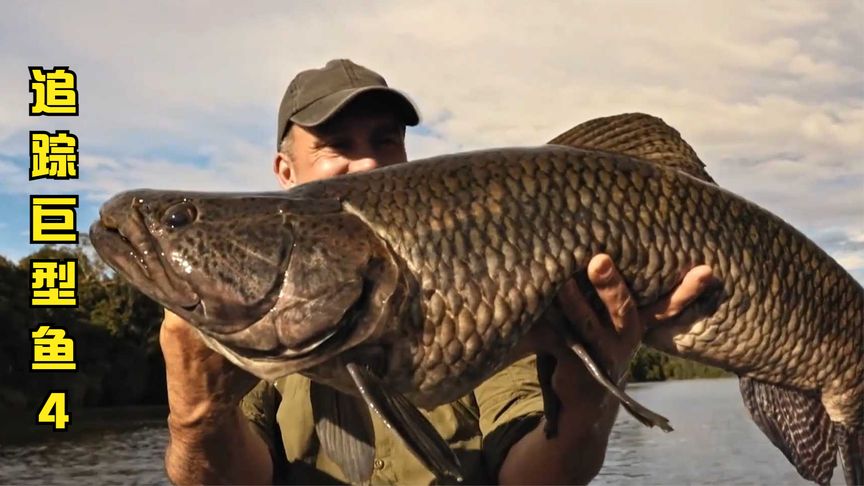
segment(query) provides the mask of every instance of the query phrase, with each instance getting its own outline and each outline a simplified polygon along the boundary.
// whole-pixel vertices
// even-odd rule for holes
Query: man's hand
[[[165,360],[169,402],[173,423],[182,426],[194,426],[208,420],[218,420],[218,416],[237,407],[242,398],[258,383],[259,379],[235,366],[221,355],[207,347],[194,328],[180,317],[166,310],[160,333],[160,344]]]
[[[679,285],[669,294],[649,306],[637,308],[628,288],[608,255],[598,253],[589,263],[587,270],[588,277],[608,312],[601,317],[595,312],[582,294],[575,280],[568,280],[560,289],[557,299],[569,325],[576,328],[581,339],[600,354],[595,358],[609,370],[622,372],[627,366],[647,330],[655,325],[675,325],[691,323],[700,317],[697,313],[682,312],[706,290],[719,283],[707,265],[697,266],[690,270]],[[538,325],[526,336],[527,346],[536,352],[547,352],[559,358],[570,353],[556,332],[549,325]]]
[[[257,378],[235,366],[226,359],[206,346],[194,328],[178,316],[166,310],[160,333],[160,343],[165,361],[170,414],[168,420],[170,440],[165,459],[167,476],[176,484],[252,483],[269,483],[272,478],[272,463],[267,445],[251,428],[250,424],[240,411],[238,405],[244,396],[259,382]]]
[[[608,313],[608,318],[600,318],[588,304],[574,280],[567,281],[557,297],[561,307],[570,323],[578,326],[581,338],[601,355],[596,357],[606,365],[607,369],[616,373],[615,379],[626,369],[648,328],[657,325],[674,325],[694,322],[699,316],[682,312],[710,287],[719,283],[713,276],[711,268],[706,265],[698,266],[690,270],[679,285],[668,295],[657,302],[642,308],[637,308],[628,288],[608,255],[599,254],[589,262],[587,273]]]
[[[551,440],[545,438],[543,422],[512,446],[499,472],[499,483],[524,484],[587,483],[599,472],[604,460],[608,439],[618,408],[617,400],[591,376],[581,361],[572,353],[552,326],[540,323],[526,337],[526,346],[534,351],[552,354],[558,360],[551,384],[562,405],[558,419],[558,436]],[[589,344],[599,364],[611,372],[614,381],[625,372],[646,330],[651,326],[687,324],[701,317],[697,313],[687,312],[688,306],[709,288],[719,283],[713,276],[710,267],[700,266],[688,271],[680,285],[658,302],[643,308],[637,308],[630,292],[609,256],[601,254],[592,258],[587,269],[588,277],[606,308],[608,315],[598,316],[581,293],[575,280],[566,281],[558,295],[558,301],[569,326],[575,326],[584,344]]]

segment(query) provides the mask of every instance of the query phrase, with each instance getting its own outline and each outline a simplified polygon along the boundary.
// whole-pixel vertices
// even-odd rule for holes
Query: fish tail
[[[864,485],[864,428],[858,427],[856,428],[848,427],[842,424],[834,423],[837,436],[837,446],[843,467],[845,479],[847,485]]]
[[[818,395],[799,390],[779,386],[747,377],[740,377],[739,385],[745,405],[757,426],[786,457],[802,477],[819,484],[829,484],[836,464],[837,452],[837,423],[832,423]]]

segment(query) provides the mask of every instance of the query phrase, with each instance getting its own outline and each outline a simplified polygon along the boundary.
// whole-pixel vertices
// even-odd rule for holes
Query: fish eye
[[[194,222],[197,216],[197,210],[191,203],[185,202],[181,202],[170,207],[166,210],[162,218],[162,224],[172,229],[176,229],[185,226]]]

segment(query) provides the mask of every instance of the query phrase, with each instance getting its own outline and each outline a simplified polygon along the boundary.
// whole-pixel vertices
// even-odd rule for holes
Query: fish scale
[[[500,205],[500,223],[476,227],[478,219],[446,217],[462,210],[459,198],[438,199],[437,211],[416,207],[418,221],[434,222],[436,211],[450,240],[437,240],[442,257],[436,267],[414,250],[415,245],[436,248],[436,239],[416,237],[407,245],[401,235],[399,203],[374,179],[365,179],[366,184],[352,184],[349,191],[323,191],[320,197],[338,197],[366,219],[420,277],[424,289],[449,289],[442,295],[447,312],[438,316],[435,305],[426,325],[439,330],[433,343],[417,347],[417,353],[427,354],[432,347],[461,357],[462,349],[452,337],[473,335],[475,308],[459,317],[466,304],[460,284],[465,277],[453,279],[455,267],[467,264],[465,252],[500,272],[492,276],[479,276],[486,300],[495,302],[494,324],[500,340],[513,346],[549,299],[539,302],[535,296],[562,283],[564,276],[587,265],[587,256],[603,251],[610,254],[641,303],[653,302],[677,282],[682,270],[705,262],[725,281],[726,290],[732,297],[716,311],[723,319],[709,319],[705,327],[722,331],[724,345],[718,350],[707,345],[714,340],[692,341],[687,333],[676,341],[676,348],[667,351],[713,362],[768,380],[792,381],[792,385],[816,389],[817,376],[806,369],[787,370],[780,366],[784,346],[763,349],[761,360],[748,355],[753,343],[740,342],[735,337],[753,326],[761,328],[774,344],[806,339],[815,329],[841,339],[840,316],[826,315],[800,297],[815,291],[793,272],[785,272],[784,295],[772,295],[763,283],[775,274],[768,268],[729,268],[758,261],[765,267],[790,268],[813,265],[820,267],[837,265],[800,235],[790,239],[807,252],[782,252],[780,260],[763,250],[772,248],[774,231],[788,231],[774,217],[734,196],[682,174],[646,166],[621,158],[545,148],[538,155],[528,151],[511,151],[509,160],[503,160],[500,153],[474,153],[461,160],[441,160],[413,172],[402,184],[419,187],[418,181],[425,180],[433,194],[467,190],[468,175],[485,174],[474,185],[487,200]],[[451,249],[451,241],[462,241],[477,229],[503,241],[498,255],[483,254],[488,247]],[[551,270],[534,258],[537,242],[551,242],[575,257],[569,263],[559,256]],[[576,190],[579,194],[563,214],[525,209],[554,205],[544,194],[563,194]],[[540,194],[517,182],[533,173],[552,173],[550,190]],[[633,240],[635,226],[649,236],[660,234],[673,252]],[[646,198],[624,196],[637,194],[647,184],[657,207],[669,209],[648,213],[637,210]],[[422,390],[434,390],[450,376],[437,372],[413,382]],[[556,241],[564,220],[573,221],[580,238],[567,243]],[[786,306],[779,325],[770,318],[771,309],[782,301],[796,302],[797,306]],[[833,295],[852,304],[852,288],[835,287]],[[485,365],[491,357],[481,351],[468,364],[468,368]],[[862,342],[854,326],[846,326],[852,342]],[[667,268],[658,269],[659,254],[666,254]],[[309,187],[302,196],[316,197],[315,187]],[[526,316],[511,323],[507,318],[514,313]],[[377,194],[374,204],[367,204],[366,194]],[[515,287],[520,296],[506,298]],[[745,254],[744,249],[759,253],[756,257]],[[732,272],[740,278],[734,281],[727,278]],[[458,363],[456,356],[443,362]],[[741,221],[752,221],[744,230]],[[436,178],[432,171],[445,172]],[[830,367],[825,373],[839,371]]]
[[[193,269],[254,264],[265,274],[266,262],[285,258],[277,247],[256,245],[250,233],[265,241],[285,240],[298,255],[272,268],[301,291],[308,272],[320,283],[342,276],[358,283],[357,272],[371,271],[353,265],[385,262],[369,281],[370,301],[355,310],[318,306],[318,312],[333,312],[331,327],[348,318],[366,319],[368,312],[380,312],[383,329],[362,332],[368,342],[347,339],[340,352],[355,360],[385,348],[387,366],[375,372],[383,383],[425,409],[458,399],[515,358],[511,352],[547,309],[564,281],[584,273],[591,255],[608,253],[640,305],[656,302],[679,283],[686,270],[707,263],[722,285],[698,304],[708,315],[694,324],[651,327],[644,343],[669,353],[738,373],[747,407],[757,424],[807,478],[823,483],[833,470],[832,456],[820,448],[835,438],[842,457],[854,463],[846,469],[848,481],[864,480],[860,466],[864,416],[864,288],[805,236],[769,212],[713,184],[694,152],[671,127],[646,116],[624,116],[581,126],[552,141],[566,145],[497,149],[449,155],[306,184],[280,195],[251,195],[224,205],[225,196],[170,193],[136,193],[118,196],[103,208],[104,224],[142,219],[124,216],[130,200],[149,200],[144,216],[152,233],[162,214],[182,199],[198,205],[199,221],[208,231],[154,233],[154,238],[176,246]],[[208,328],[210,319],[173,304],[163,282],[154,285],[117,256],[112,261],[146,292],[205,331],[212,346],[243,367],[268,379],[296,371],[338,387],[339,355],[324,359],[325,351],[300,360],[263,359],[223,345],[236,339]],[[256,309],[294,297],[265,291],[272,280],[250,274],[239,280],[227,277],[250,309],[253,296],[263,296]],[[355,258],[308,267],[295,263],[318,245],[336,254],[351,237],[366,244]],[[294,325],[298,332],[279,335],[320,337],[297,323],[274,321],[273,313],[244,316],[252,323],[248,329]],[[241,233],[252,215],[274,213],[277,208],[284,225],[254,225],[255,232]],[[204,240],[233,257],[198,260],[194,251]],[[90,231],[99,254],[111,254],[105,230]],[[242,236],[243,245],[226,245],[219,232]],[[295,342],[256,344],[265,349],[295,349]],[[645,143],[625,143],[621,153],[614,152],[628,132]],[[831,430],[803,431],[811,423]],[[127,222],[119,233],[140,231]],[[263,340],[275,333],[257,331]]]

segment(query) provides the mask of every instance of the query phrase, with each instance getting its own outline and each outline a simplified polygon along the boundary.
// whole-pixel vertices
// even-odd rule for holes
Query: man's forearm
[[[593,379],[579,360],[571,353],[561,350],[561,338],[549,340],[548,328],[535,325],[532,347],[555,354],[558,362],[553,379],[553,387],[562,404],[559,416],[557,438],[546,441],[542,425],[528,434],[512,446],[499,473],[500,483],[584,483],[590,481],[599,471],[604,461],[608,440],[619,406],[618,400]],[[694,318],[680,312],[710,286],[719,284],[708,266],[701,265],[689,271],[680,285],[666,297],[638,311],[629,290],[608,255],[597,255],[590,260],[587,273],[608,313],[612,326],[607,326],[591,308],[583,296],[575,280],[568,281],[561,288],[558,298],[569,325],[574,326],[584,343],[593,345],[598,364],[609,373],[614,382],[619,382],[635,352],[648,325],[692,323]]]
[[[580,362],[575,359],[559,361],[556,372],[554,387],[562,405],[558,419],[558,432],[555,438],[547,439],[544,430],[545,420],[512,446],[501,468],[498,479],[501,484],[584,484],[590,481],[599,471],[604,461],[608,438],[615,420],[619,406],[618,400],[588,374]]]
[[[212,484],[216,483],[247,484],[263,484],[272,482],[273,468],[270,452],[266,444],[242,413],[238,405],[260,380],[236,367],[206,346],[192,327],[178,316],[167,311],[160,332],[160,344],[165,360],[169,413],[168,424],[170,438],[165,458],[167,475],[172,482],[179,484]]]
[[[170,415],[168,421],[170,437],[165,459],[166,472],[170,480],[176,484],[272,484],[273,466],[269,449],[263,439],[253,430],[252,425],[238,409],[215,418],[197,419],[191,421]]]

